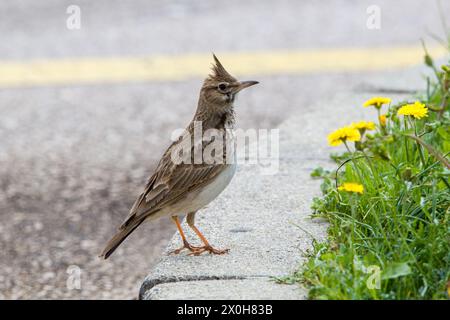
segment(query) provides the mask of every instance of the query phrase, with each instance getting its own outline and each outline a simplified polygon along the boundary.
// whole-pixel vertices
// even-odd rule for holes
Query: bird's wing
[[[161,160],[155,172],[150,179],[144,191],[135,202],[127,218],[119,228],[124,229],[133,222],[144,220],[165,206],[174,203],[196,189],[208,184],[221,172],[226,164],[177,164],[172,161],[171,157],[171,153],[174,147],[178,144],[174,143],[167,150]]]
[[[120,228],[122,229],[128,226],[131,222],[143,220],[167,205],[169,205],[183,198],[191,192],[209,183],[223,170],[222,165],[178,165],[166,176],[161,177],[162,181],[152,188],[142,193],[136,201],[129,215]]]

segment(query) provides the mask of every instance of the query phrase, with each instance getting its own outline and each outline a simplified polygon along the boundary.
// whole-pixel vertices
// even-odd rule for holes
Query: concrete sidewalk
[[[374,95],[379,87],[401,90],[422,89],[421,68],[415,68],[407,71],[393,73],[363,82],[355,91],[338,94],[326,101],[319,101],[311,111],[303,114],[300,105],[298,113],[280,126],[280,169],[276,175],[261,175],[257,167],[244,166],[240,168],[231,184],[217,200],[198,214],[198,227],[217,248],[231,248],[229,254],[221,256],[206,255],[195,257],[183,254],[170,256],[166,253],[180,246],[179,236],[175,235],[160,262],[143,282],[140,292],[140,299],[306,299],[307,291],[299,286],[276,284],[272,277],[286,276],[298,269],[305,258],[305,251],[311,248],[313,238],[320,240],[325,238],[327,223],[318,219],[311,219],[310,205],[314,196],[320,195],[320,181],[310,178],[311,171],[318,166],[333,168],[333,164],[328,160],[330,152],[335,152],[340,149],[328,147],[326,139],[328,133],[353,121],[366,120],[376,121],[375,109],[361,107],[364,101]],[[409,98],[410,94],[387,94],[395,102]],[[195,239],[191,232],[188,237]]]

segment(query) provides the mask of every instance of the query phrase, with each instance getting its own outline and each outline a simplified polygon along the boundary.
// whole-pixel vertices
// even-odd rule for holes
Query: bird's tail
[[[106,246],[102,252],[99,256],[100,258],[107,259],[116,249],[139,225],[144,221],[142,220],[139,221],[125,228],[118,231],[108,242]]]

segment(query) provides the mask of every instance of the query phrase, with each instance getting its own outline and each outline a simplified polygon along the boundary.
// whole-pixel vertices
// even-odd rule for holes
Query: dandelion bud
[[[394,136],[390,135],[386,136],[386,140],[385,138],[386,143],[390,143],[394,142],[395,138],[394,140]]]
[[[410,167],[408,167],[403,171],[402,176],[403,180],[408,181],[410,180],[412,175],[412,171]]]
[[[425,64],[430,67],[433,67],[434,63],[433,60],[430,55],[426,54],[424,58]]]
[[[363,144],[362,145],[361,141],[356,141],[355,144],[355,149],[361,151],[364,149]]]
[[[426,133],[430,133],[436,128],[436,124],[434,123],[428,123],[425,125],[425,129]]]

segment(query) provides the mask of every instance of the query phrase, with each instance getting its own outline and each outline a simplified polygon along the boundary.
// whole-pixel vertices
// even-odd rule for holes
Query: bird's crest
[[[212,69],[213,73],[209,76],[211,80],[219,81],[232,82],[236,81],[236,79],[228,73],[216,56],[217,55],[213,54],[214,62],[215,62],[212,67]]]

